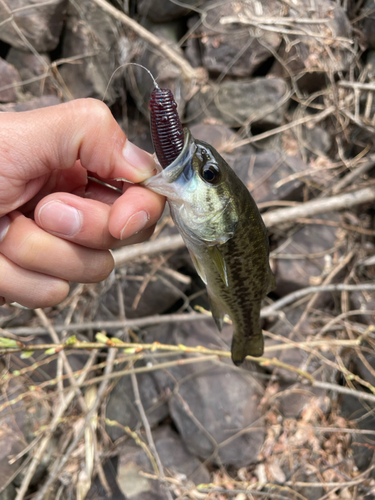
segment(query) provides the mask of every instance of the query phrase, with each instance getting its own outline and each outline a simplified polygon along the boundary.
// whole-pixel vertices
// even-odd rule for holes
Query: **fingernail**
[[[8,216],[4,216],[0,218],[0,242],[3,240],[9,228],[10,224],[10,220]]]
[[[131,216],[123,228],[120,234],[120,239],[122,240],[140,232],[146,225],[150,219],[149,214],[145,211],[139,211]]]
[[[133,166],[136,169],[144,173],[150,174],[154,171],[155,167],[155,163],[152,157],[147,153],[132,143],[128,139],[123,150],[123,156],[127,162]]]
[[[71,237],[77,234],[80,230],[82,226],[83,216],[82,212],[69,205],[66,204],[60,201],[51,201],[43,205],[39,211],[39,221],[41,226],[48,231]]]

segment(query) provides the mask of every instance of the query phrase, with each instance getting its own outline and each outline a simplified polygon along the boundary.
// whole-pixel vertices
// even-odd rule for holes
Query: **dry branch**
[[[101,9],[129,28],[144,40],[157,49],[173,63],[178,66],[186,80],[191,81],[195,81],[199,80],[199,73],[176,51],[165,42],[139,24],[128,16],[111,5],[105,0],[93,0]]]

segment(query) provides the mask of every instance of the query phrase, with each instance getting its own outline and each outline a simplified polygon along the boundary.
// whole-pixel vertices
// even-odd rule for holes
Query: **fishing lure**
[[[269,253],[267,231],[255,202],[246,187],[227,163],[212,146],[193,137],[187,128],[183,129],[178,115],[176,103],[171,90],[161,89],[155,84],[149,103],[152,137],[157,157],[163,170],[143,183],[148,188],[167,197],[172,217],[184,240],[196,269],[207,288],[212,314],[217,326],[221,330],[225,312],[229,315],[234,325],[234,331],[231,350],[233,363],[240,365],[247,355],[261,356],[264,350],[262,331],[259,324],[261,301],[275,286],[275,280],[269,265]]]

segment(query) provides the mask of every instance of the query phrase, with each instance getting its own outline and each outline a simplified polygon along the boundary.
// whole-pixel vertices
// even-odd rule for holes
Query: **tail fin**
[[[248,305],[245,324],[243,323],[235,324],[235,329],[233,337],[231,350],[233,363],[238,366],[242,364],[247,355],[258,357],[262,356],[264,349],[264,344],[262,332],[259,324],[260,320],[260,315],[261,301],[255,301]]]
[[[260,332],[250,338],[242,335],[235,332],[232,342],[231,350],[233,363],[237,366],[240,366],[243,362],[247,355],[258,357],[262,356],[264,349],[264,344],[262,332],[259,327]]]

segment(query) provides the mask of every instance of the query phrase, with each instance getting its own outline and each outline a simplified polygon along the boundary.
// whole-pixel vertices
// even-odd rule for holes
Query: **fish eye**
[[[216,184],[220,179],[220,172],[217,166],[213,164],[206,164],[202,166],[201,171],[201,175],[204,180],[211,184]]]

